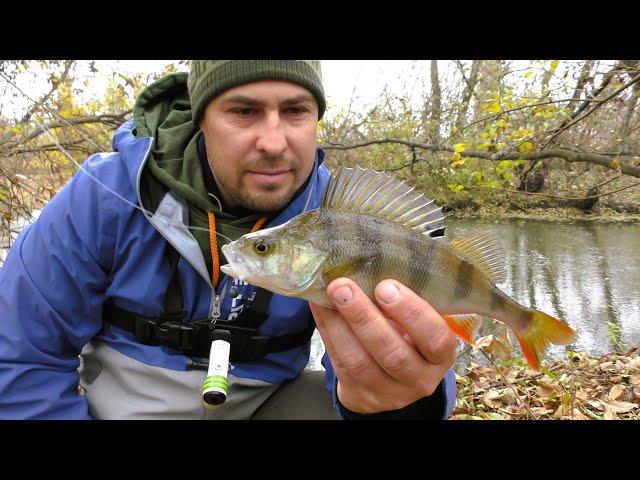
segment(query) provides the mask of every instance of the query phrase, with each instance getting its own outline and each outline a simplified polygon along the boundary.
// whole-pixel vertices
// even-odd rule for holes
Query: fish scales
[[[334,225],[344,225],[340,234],[321,237],[330,238],[329,253],[324,271],[330,274],[323,276],[327,284],[339,276],[346,276],[356,281],[366,294],[372,298],[375,285],[385,279],[392,278],[406,285],[428,301],[435,309],[444,314],[453,314],[482,310],[487,315],[494,315],[499,312],[491,311],[491,303],[504,305],[503,301],[492,300],[494,295],[503,296],[500,290],[494,291],[493,286],[477,268],[452,253],[447,246],[413,230],[370,216],[326,209],[322,209],[304,215],[318,215],[315,229],[305,230],[310,234],[323,230],[328,231]],[[361,259],[356,272],[344,275],[344,270],[337,270],[337,274],[331,275],[335,268],[354,258]]]

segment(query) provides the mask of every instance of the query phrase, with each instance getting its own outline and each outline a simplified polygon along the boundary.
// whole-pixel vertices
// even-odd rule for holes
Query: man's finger
[[[310,307],[326,349],[338,376],[344,375],[357,376],[364,380],[364,375],[369,375],[378,368],[375,362],[361,344],[348,325],[337,311],[314,304],[310,302]]]
[[[339,278],[330,283],[327,289],[327,294],[334,302],[336,307],[358,339],[379,365],[390,377],[406,386],[412,386],[416,384],[417,379],[431,378],[432,374],[429,370],[432,366],[412,346],[408,344],[364,292],[351,279]]]
[[[443,318],[427,302],[401,283],[394,280],[386,280],[379,283],[374,291],[375,297],[382,311],[389,317],[400,324],[405,331],[409,334],[416,344],[418,349],[429,362],[439,364],[452,364],[455,360],[456,338]]]

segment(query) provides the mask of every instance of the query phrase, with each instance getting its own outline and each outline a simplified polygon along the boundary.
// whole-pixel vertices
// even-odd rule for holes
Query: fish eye
[[[258,254],[262,255],[266,254],[269,250],[270,246],[269,242],[265,239],[259,239],[254,245],[254,249]]]

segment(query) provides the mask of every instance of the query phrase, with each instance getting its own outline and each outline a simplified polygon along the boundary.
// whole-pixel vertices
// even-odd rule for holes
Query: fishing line
[[[147,210],[140,206],[133,203],[103,183],[89,172],[71,156],[50,132],[49,128],[38,120],[36,116],[32,116],[32,121],[38,125],[43,133],[47,135],[64,155],[80,170],[89,177],[108,191],[130,206],[142,212],[149,217],[153,217],[154,213]],[[58,115],[46,107],[41,106],[47,111],[55,117],[79,133],[86,140],[92,144],[91,140],[83,136],[81,130]],[[179,228],[183,226],[190,230],[195,230],[209,232],[208,228],[166,222],[171,226]],[[32,102],[37,103],[16,85],[8,79],[4,73],[0,72],[7,82],[19,91],[23,95]],[[218,236],[223,238],[229,242],[233,240],[218,232],[215,232]],[[99,145],[93,144],[99,149]]]

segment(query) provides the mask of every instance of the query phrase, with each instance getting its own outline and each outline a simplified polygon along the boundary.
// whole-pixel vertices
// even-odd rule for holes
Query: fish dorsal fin
[[[357,166],[353,168],[341,166],[337,173],[332,175],[322,203],[322,208],[347,211],[374,216],[406,226],[426,235],[437,237],[444,235],[445,223],[441,208],[434,201],[427,198],[394,177],[389,177],[383,172]]]
[[[452,241],[449,245],[461,256],[473,264],[478,268],[494,283],[503,283],[506,279],[506,259],[504,250],[496,234],[492,232],[485,231],[475,233],[457,240]]]

